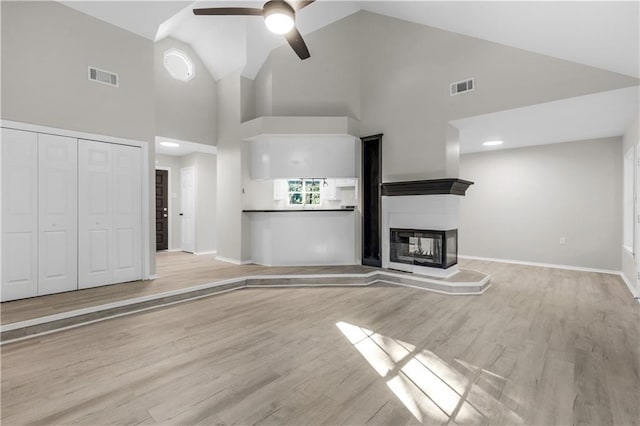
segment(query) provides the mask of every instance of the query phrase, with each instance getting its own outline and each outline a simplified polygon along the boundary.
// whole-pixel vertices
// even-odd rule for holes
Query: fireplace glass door
[[[457,263],[457,230],[441,231],[429,230],[395,229],[391,228],[390,257],[391,262],[404,263],[420,266],[441,268],[445,269]]]

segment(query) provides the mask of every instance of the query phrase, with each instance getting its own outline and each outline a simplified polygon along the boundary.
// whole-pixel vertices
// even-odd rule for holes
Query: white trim
[[[5,128],[28,131],[38,133],[82,139],[137,147],[141,148],[142,164],[142,178],[141,182],[142,188],[142,248],[142,280],[149,279],[151,271],[151,252],[155,253],[155,245],[152,247],[150,235],[150,193],[149,145],[151,142],[140,141],[129,139],[70,130],[7,120],[0,120],[0,127]]]
[[[633,287],[631,283],[623,272],[620,272],[620,276],[634,298],[639,304],[640,302],[640,295]]]
[[[242,265],[251,264],[254,263],[250,260],[246,260],[242,261],[235,259],[225,257],[216,255],[216,260],[237,265]]]
[[[143,146],[147,146],[149,142],[140,141],[136,140],[97,134],[71,130],[64,129],[45,126],[34,124],[18,122],[7,120],[0,120],[0,127],[21,130],[30,131],[39,133],[83,139],[126,145],[142,147]]]
[[[155,280],[160,278],[160,275],[156,274],[154,274],[150,276],[149,279],[150,280]]]
[[[557,264],[553,264],[537,262],[533,262],[517,260],[494,258],[483,257],[464,255],[458,255],[458,258],[473,260],[478,260],[514,264],[551,268],[599,273],[615,275],[621,275],[620,271],[577,266]]]
[[[197,255],[214,255],[218,252],[215,250],[211,251],[195,252],[192,254]]]
[[[167,251],[170,251],[172,246],[172,195],[172,174],[171,167],[167,166],[155,166],[155,170],[162,170],[168,172],[168,196],[167,194],[168,202],[167,212],[168,214],[168,247]]]
[[[396,285],[413,288],[448,295],[457,296],[480,295],[485,293],[491,286],[491,284],[487,285],[485,288],[478,292],[448,292],[440,290],[433,289],[421,287],[403,283],[397,283],[389,281],[381,280],[377,280],[377,282],[384,282],[384,283]],[[481,286],[485,284],[476,284],[472,284],[473,285],[477,285]]]
[[[622,248],[625,251],[631,256],[633,257],[634,256],[634,252],[632,247],[623,245]]]

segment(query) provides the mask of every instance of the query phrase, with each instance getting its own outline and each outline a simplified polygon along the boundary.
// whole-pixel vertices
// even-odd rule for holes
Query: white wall
[[[215,81],[197,55],[188,45],[171,38],[166,38],[154,44],[155,109],[156,113],[156,136],[160,136],[211,145],[216,145],[216,114]],[[187,81],[180,81],[172,78],[163,65],[163,53],[173,47],[186,53],[194,63],[195,71],[194,77]]]
[[[250,248],[247,244],[243,244],[242,193],[242,147],[240,137],[241,111],[241,78],[239,71],[219,80],[216,84],[217,94],[217,156],[218,160],[217,173],[218,190],[217,195],[217,253],[219,257],[239,261],[250,258]],[[246,227],[248,232],[248,223]]]
[[[196,253],[206,253],[216,251],[217,219],[217,163],[215,155],[200,153],[196,153],[196,180],[197,184],[196,203]]]
[[[460,175],[474,182],[460,202],[459,251],[462,255],[545,263],[618,271],[622,268],[620,259],[622,219],[622,138],[608,138],[462,155],[460,161]],[[560,245],[560,237],[566,237],[566,245]]]
[[[631,288],[630,288],[635,297],[640,297],[640,288],[637,276],[637,259],[625,249],[622,249],[622,271],[627,282]],[[629,150],[640,145],[640,118],[636,118],[626,131],[623,137],[623,144],[622,155]],[[636,253],[640,248],[640,242],[638,238],[640,234],[640,229],[636,229],[635,246]],[[638,194],[638,183],[640,176],[636,176],[635,189],[635,193]],[[638,209],[638,205],[636,205],[636,216],[639,212]],[[622,183],[619,188],[623,188]]]
[[[216,210],[217,196],[217,163],[215,155],[200,153],[193,153],[182,157],[162,155],[156,155],[156,166],[170,169],[171,181],[171,203],[170,210],[171,232],[171,241],[170,250],[181,250],[181,229],[180,204],[181,200],[180,193],[180,170],[184,167],[193,167],[196,185],[195,202],[195,223],[196,227],[195,238],[195,253],[202,253],[216,251],[217,214]]]
[[[383,133],[383,181],[392,181],[441,177],[456,167],[447,163],[446,140],[448,122],[452,119],[492,112],[601,91],[637,85],[638,79],[438,29],[362,11],[305,36],[311,55],[310,59],[301,62],[287,45],[274,49],[255,81],[258,115],[270,112],[274,115],[347,115],[361,120],[361,135]],[[467,94],[449,97],[449,83],[469,77],[476,77],[476,90]]]

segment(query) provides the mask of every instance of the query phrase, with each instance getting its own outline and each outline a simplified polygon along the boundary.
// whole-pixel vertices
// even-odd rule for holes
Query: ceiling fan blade
[[[309,58],[310,54],[308,49],[299,31],[295,27],[285,35],[288,42],[295,52],[300,58],[302,60]]]
[[[289,0],[288,2],[292,7],[295,11],[297,11],[307,6],[315,1],[316,0]]]
[[[256,8],[246,8],[224,7],[219,8],[206,8],[194,9],[193,12],[196,15],[223,15],[262,16],[264,10]]]

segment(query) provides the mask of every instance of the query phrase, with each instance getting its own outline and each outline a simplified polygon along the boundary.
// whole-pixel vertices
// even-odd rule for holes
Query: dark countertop
[[[243,212],[248,213],[280,213],[303,212],[353,212],[355,208],[343,208],[341,209],[283,209],[278,209],[256,210],[243,210]]]

